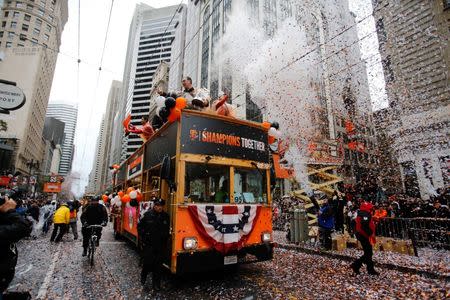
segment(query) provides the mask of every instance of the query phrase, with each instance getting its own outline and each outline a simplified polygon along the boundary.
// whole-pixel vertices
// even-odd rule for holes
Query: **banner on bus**
[[[225,121],[223,120],[202,116],[183,114],[182,119],[181,144],[181,151],[185,153],[211,155],[250,160],[266,163],[269,163],[269,157],[268,134],[264,129]]]
[[[62,184],[58,182],[52,183],[54,182],[46,182],[48,183],[44,183],[44,186],[43,191],[47,193],[57,193],[61,192],[62,189],[61,188]]]
[[[127,175],[127,179],[131,179],[141,174],[142,173],[143,165],[143,155],[139,155],[133,160],[129,163],[128,168]]]

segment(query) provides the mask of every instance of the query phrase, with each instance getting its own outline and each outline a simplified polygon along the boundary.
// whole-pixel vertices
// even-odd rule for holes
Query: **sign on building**
[[[26,103],[26,98],[24,92],[13,82],[6,81],[0,79],[0,113],[9,114],[10,111],[16,110],[22,107]]]

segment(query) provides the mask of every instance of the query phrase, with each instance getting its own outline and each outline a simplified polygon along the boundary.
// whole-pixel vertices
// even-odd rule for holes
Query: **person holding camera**
[[[16,206],[16,202],[7,196],[0,196],[0,296],[5,291],[14,277],[16,264],[17,264],[18,252],[15,243],[21,239],[30,235],[32,228],[31,222],[20,215],[15,210]]]

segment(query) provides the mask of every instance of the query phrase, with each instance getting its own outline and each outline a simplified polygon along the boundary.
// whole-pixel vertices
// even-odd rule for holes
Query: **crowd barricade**
[[[441,249],[450,249],[450,219],[425,218],[384,218],[378,221],[376,229],[376,236],[389,237],[399,239],[410,239],[415,247],[427,247]]]

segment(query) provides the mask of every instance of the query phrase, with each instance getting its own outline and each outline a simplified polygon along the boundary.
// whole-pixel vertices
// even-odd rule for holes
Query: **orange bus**
[[[125,190],[129,187],[142,190],[143,200],[136,205],[122,204],[121,212],[114,215],[114,233],[126,238],[139,245],[137,226],[139,219],[151,205],[151,198],[160,197],[166,201],[165,210],[169,214],[171,224],[170,239],[164,265],[174,274],[197,272],[221,268],[228,265],[269,260],[273,258],[272,219],[268,131],[259,123],[251,122],[193,111],[183,110],[180,120],[172,123],[166,123],[160,130],[121,165],[115,177],[115,191]]]

